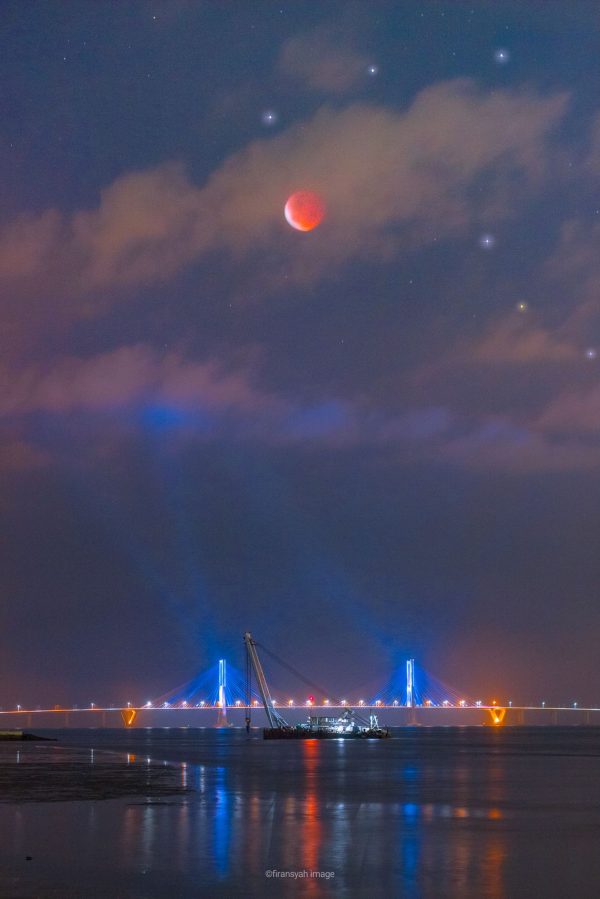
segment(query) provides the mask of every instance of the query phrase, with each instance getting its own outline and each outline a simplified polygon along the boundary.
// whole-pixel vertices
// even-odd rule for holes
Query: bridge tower
[[[218,704],[217,722],[216,727],[228,727],[227,713],[226,690],[226,659],[220,659],[219,664]]]
[[[414,659],[408,659],[406,663],[406,706],[411,709],[414,705]]]

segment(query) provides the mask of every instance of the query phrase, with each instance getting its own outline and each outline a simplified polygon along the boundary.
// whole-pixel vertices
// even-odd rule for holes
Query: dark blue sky
[[[241,666],[244,629],[334,692],[384,682],[407,655],[470,697],[600,701],[597,654],[600,520],[600,81],[597,4],[558,2],[185,2],[55,2],[5,2],[0,11],[0,350],[0,483],[2,498],[0,704],[144,700],[191,678],[222,655]],[[299,188],[318,191],[328,210],[322,225],[306,235],[288,227],[282,213],[287,196]]]

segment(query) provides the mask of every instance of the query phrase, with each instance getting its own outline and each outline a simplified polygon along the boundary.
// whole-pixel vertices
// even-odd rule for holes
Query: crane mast
[[[274,729],[281,728],[289,729],[289,725],[275,709],[274,705],[256,649],[256,645],[250,632],[245,632],[244,638],[247,654],[254,672],[263,703],[266,715],[269,722],[269,726]]]

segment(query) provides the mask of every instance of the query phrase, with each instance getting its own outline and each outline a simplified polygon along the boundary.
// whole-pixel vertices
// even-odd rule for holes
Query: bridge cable
[[[302,675],[299,671],[279,657],[262,644],[256,643],[259,648],[276,662],[291,673],[316,692],[324,696],[328,695],[327,691]],[[357,720],[366,725],[368,722],[358,714],[355,710],[351,710],[352,714]],[[342,706],[342,701],[334,696],[332,701],[339,706]]]

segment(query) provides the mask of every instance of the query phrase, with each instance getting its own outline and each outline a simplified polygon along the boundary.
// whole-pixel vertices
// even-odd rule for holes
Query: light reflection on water
[[[265,743],[240,731],[137,732],[69,733],[64,738],[85,747],[46,751],[49,783],[53,765],[84,760],[97,772],[103,764],[115,783],[134,767],[144,779],[158,765],[173,782],[173,795],[140,795],[102,801],[0,804],[0,836],[5,847],[0,893],[45,896],[193,897],[204,896],[400,896],[409,899],[519,899],[541,894],[547,899],[596,896],[600,875],[597,840],[600,830],[600,731],[573,729],[562,731],[412,731],[386,742],[301,741]],[[43,747],[31,745],[0,759],[0,765],[23,767],[45,756]],[[300,883],[282,879],[267,883],[264,871],[335,872],[330,882],[309,876]],[[36,863],[24,868],[21,858],[32,854]]]
[[[218,874],[221,878],[228,873],[228,864],[233,821],[229,812],[229,796],[227,788],[226,771],[224,767],[220,766],[215,769],[215,800],[216,798],[214,817],[214,847],[213,854],[215,867]]]

